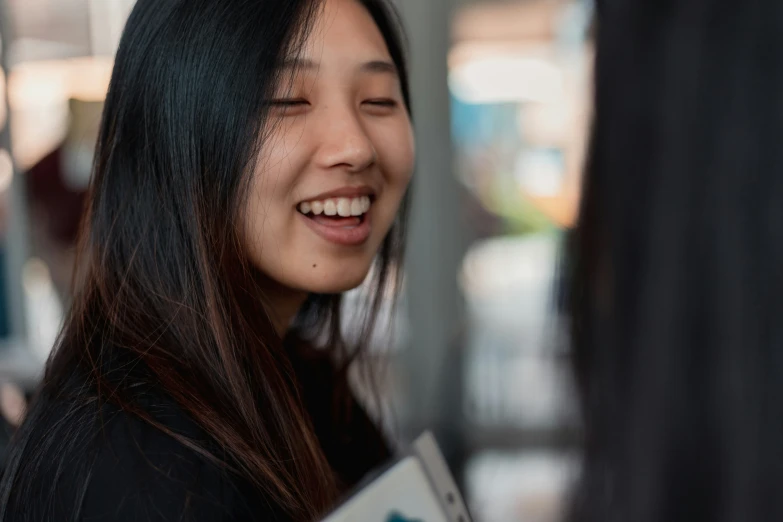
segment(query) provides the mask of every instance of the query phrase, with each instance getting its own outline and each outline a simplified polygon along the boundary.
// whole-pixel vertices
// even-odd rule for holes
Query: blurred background
[[[592,5],[584,0],[396,0],[408,28],[419,159],[414,188],[415,202],[404,291],[393,332],[380,332],[372,358],[388,371],[382,385],[391,401],[390,430],[404,442],[424,429],[434,429],[479,521],[551,522],[558,519],[565,489],[574,474],[577,436],[560,325],[553,309],[556,269],[563,233],[574,222],[589,116],[591,50],[589,32]],[[0,95],[0,409],[12,422],[22,400],[11,383],[27,394],[35,386],[68,304],[74,242],[88,184],[93,149],[116,46],[134,0],[0,0],[1,54]]]

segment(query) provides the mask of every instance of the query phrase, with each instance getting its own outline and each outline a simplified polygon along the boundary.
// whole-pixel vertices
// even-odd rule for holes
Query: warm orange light
[[[112,58],[92,57],[61,60],[39,61],[20,64],[11,71],[8,84],[9,99],[12,110],[21,110],[32,107],[38,107],[66,102],[70,97],[87,101],[100,101],[105,98],[108,88],[113,62]]]
[[[67,129],[69,98],[90,102],[101,102],[107,94],[114,59],[99,57],[87,57],[73,59],[26,62],[15,66],[9,75],[8,88],[9,103],[13,115],[11,119],[14,158],[19,169],[24,172],[61,142]]]

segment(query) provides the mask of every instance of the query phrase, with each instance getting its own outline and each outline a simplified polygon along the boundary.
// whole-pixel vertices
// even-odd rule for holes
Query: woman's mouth
[[[355,197],[342,197],[308,201],[300,203],[297,207],[298,212],[304,217],[307,225],[320,236],[330,242],[346,246],[356,246],[362,244],[369,238],[371,230],[370,209],[373,203],[371,196],[359,196]]]
[[[304,202],[299,204],[298,209],[304,215],[335,217],[336,216],[345,218],[352,217],[359,217],[365,214],[370,208],[372,203],[370,196],[360,196],[351,198],[344,197]]]

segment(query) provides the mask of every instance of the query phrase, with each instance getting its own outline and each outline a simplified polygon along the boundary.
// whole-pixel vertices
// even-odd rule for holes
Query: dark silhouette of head
[[[783,149],[778,142],[783,134],[783,3],[771,0],[738,3],[723,0],[599,1],[596,39],[595,114],[578,228],[571,239],[566,265],[566,301],[573,343],[573,360],[584,423],[584,456],[582,476],[575,493],[571,520],[595,522],[757,522],[783,519],[783,501],[776,490],[783,479],[783,320]]]

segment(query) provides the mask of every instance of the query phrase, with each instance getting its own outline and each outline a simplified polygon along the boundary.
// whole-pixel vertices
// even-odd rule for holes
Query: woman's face
[[[274,130],[264,143],[254,176],[245,226],[250,256],[255,265],[274,281],[285,288],[302,292],[337,293],[358,286],[366,277],[374,257],[394,220],[412,174],[414,159],[413,133],[409,116],[404,106],[399,78],[382,36],[370,15],[357,0],[327,0],[303,51],[291,60],[276,93],[270,117]]]

